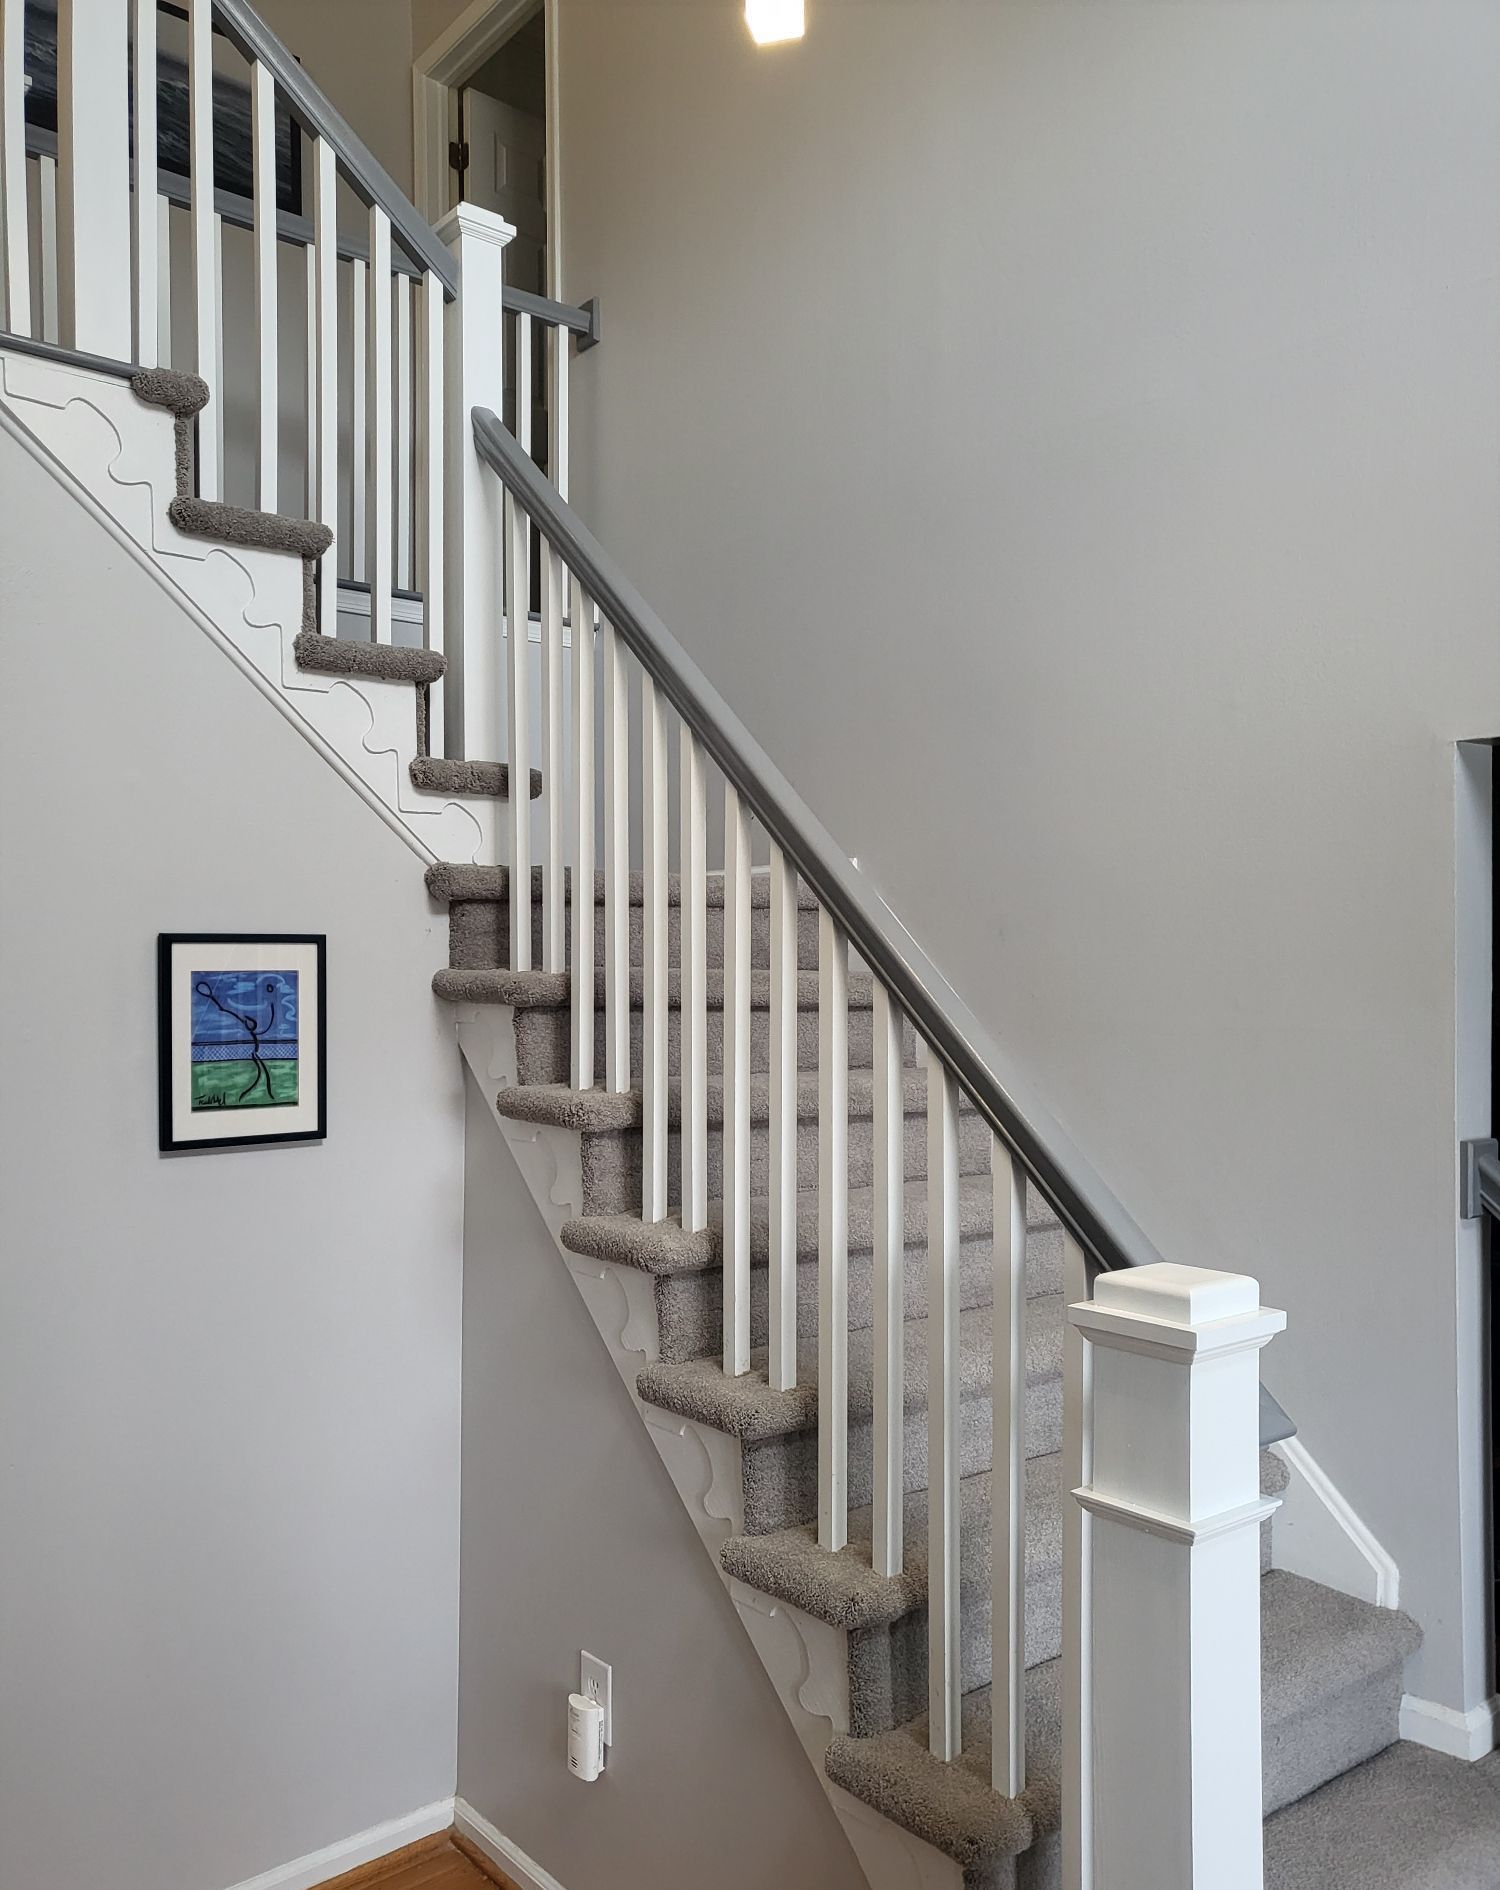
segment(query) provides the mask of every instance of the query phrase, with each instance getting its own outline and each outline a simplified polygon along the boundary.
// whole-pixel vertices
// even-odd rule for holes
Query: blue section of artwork
[[[222,1046],[233,1046],[238,1055],[257,1054],[268,1059],[297,1055],[299,1020],[298,971],[195,971],[191,975],[193,1061],[222,1060]],[[211,1053],[200,1058],[200,1049]]]

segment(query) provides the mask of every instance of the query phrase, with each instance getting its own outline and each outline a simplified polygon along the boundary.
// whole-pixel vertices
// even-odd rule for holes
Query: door
[[[506,279],[519,288],[540,294],[545,292],[546,201],[545,190],[546,127],[543,120],[466,86],[460,93],[461,140],[468,146],[462,193],[471,201],[502,215],[518,232],[505,253]]]

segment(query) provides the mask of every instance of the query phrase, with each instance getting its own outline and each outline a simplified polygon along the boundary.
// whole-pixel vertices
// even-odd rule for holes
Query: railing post
[[[131,267],[130,166],[128,131],[128,9],[116,0],[62,0],[58,13],[58,241],[60,332],[64,345],[119,360],[133,359]]]
[[[1092,1363],[1092,1463],[1076,1498],[1089,1519],[1084,1633],[1064,1642],[1090,1650],[1088,1788],[1079,1807],[1091,1834],[1092,1890],[1262,1890],[1259,1525],[1277,1504],[1259,1495],[1259,1350],[1285,1323],[1285,1314],[1260,1306],[1258,1283],[1245,1276],[1160,1264],[1100,1275],[1092,1298],[1069,1306],[1070,1339],[1084,1341]],[[1079,1890],[1069,1869],[1063,1890]]]
[[[445,510],[447,525],[445,601],[447,674],[445,680],[446,743],[450,755],[479,761],[504,758],[504,664],[500,629],[503,617],[504,502],[500,484],[478,457],[470,418],[475,407],[504,412],[503,251],[516,232],[502,217],[465,201],[441,219],[436,229],[458,265],[460,290],[447,311],[445,383],[448,408]]]

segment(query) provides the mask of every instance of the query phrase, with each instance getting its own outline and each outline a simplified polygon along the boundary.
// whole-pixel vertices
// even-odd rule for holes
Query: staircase
[[[38,336],[20,246],[9,242],[0,393],[64,465],[75,436],[44,427],[72,398],[39,390],[49,372],[87,388],[118,442],[132,431],[123,389],[151,434],[152,476],[126,482],[113,455],[92,477],[101,504],[151,494],[132,529],[158,563],[181,555],[180,538],[237,558],[264,604],[257,555],[290,562],[275,609],[221,606],[229,642],[271,627],[277,659],[254,659],[263,682],[317,723],[334,759],[410,838],[449,926],[450,966],[434,980],[465,1055],[876,1890],[1090,1884],[1088,1754],[1101,1733],[1080,1705],[1080,1677],[1109,1659],[1083,1631],[1092,1536],[1076,1491],[1090,1485],[1094,1406],[1078,1320],[1097,1279],[1157,1266],[1159,1258],[1081,1154],[1014,1077],[973,1016],[611,562],[530,454],[530,401],[512,399],[518,435],[503,428],[502,335],[474,325],[504,309],[500,236],[452,237],[457,265],[242,0],[193,0],[190,73],[207,94],[211,30],[244,54],[261,109],[287,105],[309,138],[317,215],[305,232],[311,357],[305,518],[224,500],[212,337],[214,200],[195,183],[186,200],[199,261],[195,373],[158,360],[153,202],[80,149],[71,154],[73,186],[114,207],[136,235],[132,306],[86,270],[71,346]],[[1252,1400],[1234,1450],[1238,1495],[1218,1521],[1258,1560],[1263,1811],[1268,1816],[1373,1760],[1398,1739],[1403,1666],[1420,1641],[1415,1623],[1277,1568],[1270,1509],[1286,1483],[1284,1413]],[[418,388],[427,436],[407,460],[407,571],[422,578],[420,645],[393,640],[398,498],[392,488],[391,280],[425,312]],[[369,271],[369,457],[350,460],[338,417],[337,269]],[[553,421],[565,414],[568,341],[583,313],[531,298],[509,306],[521,386],[531,386],[532,325],[545,339]],[[339,522],[363,518],[373,639],[338,635]],[[275,496],[276,414],[257,406],[258,496]],[[340,179],[369,206],[369,242],[352,245],[336,224]],[[349,734],[332,705],[327,679],[382,707]],[[259,197],[240,212],[262,259],[283,241]],[[1271,1824],[1271,1881],[1297,1890],[1298,1853]],[[277,366],[273,300],[257,275],[263,377]],[[10,233],[16,228],[19,126],[4,126]],[[131,60],[149,72],[151,9],[137,6]]]

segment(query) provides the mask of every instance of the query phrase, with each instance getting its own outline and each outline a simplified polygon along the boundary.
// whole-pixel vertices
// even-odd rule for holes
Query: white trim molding
[[[378,1859],[415,1842],[450,1828],[455,1823],[455,1800],[450,1796],[400,1817],[376,1825],[232,1887],[232,1890],[312,1890],[330,1879]],[[555,1890],[550,1880],[538,1885],[535,1890]]]
[[[453,1804],[453,1823],[456,1830],[513,1879],[520,1890],[565,1890],[560,1881],[529,1856],[463,1799],[458,1797]]]
[[[1400,1606],[1400,1579],[1398,1565],[1297,1437],[1272,1446],[1292,1472],[1274,1534],[1274,1565],[1389,1610]]]
[[[1405,1694],[1402,1700],[1400,1714],[1400,1738],[1472,1763],[1495,1750],[1500,1720],[1500,1695],[1493,1696],[1465,1713],[1432,1701]]]

